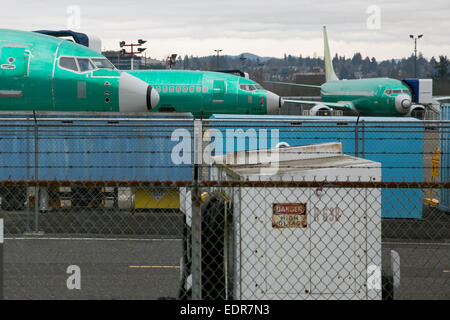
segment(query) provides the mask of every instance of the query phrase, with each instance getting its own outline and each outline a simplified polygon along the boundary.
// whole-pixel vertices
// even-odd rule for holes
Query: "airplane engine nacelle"
[[[150,86],[145,82],[133,76],[126,72],[122,72],[120,77],[119,84],[119,112],[146,112],[150,111],[157,106],[160,100],[160,97],[157,91]]]
[[[319,103],[318,102],[311,110],[310,108],[309,114],[312,116],[331,116],[332,114],[333,109],[323,104]]]
[[[412,117],[423,120],[425,116],[425,107],[421,105],[412,105],[409,111],[405,116],[406,117]]]

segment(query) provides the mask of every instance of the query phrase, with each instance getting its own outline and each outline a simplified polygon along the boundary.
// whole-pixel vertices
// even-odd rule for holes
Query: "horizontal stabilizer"
[[[321,89],[321,86],[314,85],[302,84],[295,83],[279,82],[269,81],[265,81],[265,83],[270,83],[275,84],[286,85],[297,86],[310,88],[314,88]]]

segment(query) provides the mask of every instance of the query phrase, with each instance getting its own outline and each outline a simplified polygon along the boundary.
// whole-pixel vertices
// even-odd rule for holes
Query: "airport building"
[[[101,53],[120,70],[128,70],[132,69],[131,66],[131,55],[125,55],[120,51],[106,51]],[[139,56],[135,55],[133,60],[134,70],[155,69],[165,69],[165,65],[163,61],[158,60],[146,57],[147,56]]]

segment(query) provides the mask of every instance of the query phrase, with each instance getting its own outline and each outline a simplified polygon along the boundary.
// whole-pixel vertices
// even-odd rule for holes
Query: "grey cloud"
[[[450,43],[450,36],[447,32],[450,28],[450,2],[446,0],[412,0],[408,1],[376,0],[319,0],[281,0],[275,1],[237,0],[217,1],[197,0],[185,1],[180,0],[164,1],[113,0],[81,1],[70,0],[33,1],[17,0],[13,3],[4,3],[0,15],[1,27],[25,29],[44,28],[56,29],[64,27],[66,22],[66,6],[74,4],[80,6],[82,13],[82,28],[101,36],[106,42],[120,38],[131,39],[137,36],[151,39],[156,42],[171,39],[186,38],[209,41],[220,38],[231,38],[248,40],[265,39],[276,41],[310,40],[320,41],[322,24],[328,26],[331,41],[342,41],[349,46],[366,46],[376,43],[399,47],[398,51],[392,52],[392,56],[400,56],[403,47],[410,44],[409,33],[424,33],[426,37],[424,41],[431,47],[440,47],[447,48]],[[381,9],[381,30],[369,30],[365,27],[368,16],[366,11],[369,5],[378,5]],[[355,47],[353,51],[360,49]]]

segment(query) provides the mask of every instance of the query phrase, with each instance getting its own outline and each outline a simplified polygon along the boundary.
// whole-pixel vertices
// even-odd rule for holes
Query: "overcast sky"
[[[323,56],[322,26],[327,25],[332,55],[336,53],[350,57],[356,52],[360,52],[365,56],[375,56],[378,60],[407,57],[413,52],[413,43],[408,34],[424,34],[424,38],[419,41],[419,50],[426,57],[450,54],[450,0],[444,0],[294,0],[260,1],[252,0],[170,0],[166,1],[116,0],[84,0],[80,1],[52,0],[15,0],[1,3],[0,14],[0,28],[28,30],[45,29],[63,29],[80,26],[80,31],[97,35],[103,40],[103,49],[119,49],[119,40],[134,41],[140,38],[148,40],[148,55],[154,58],[161,59],[169,54],[202,56],[214,54],[214,49],[223,49],[223,53],[232,55],[249,52],[263,56],[282,57],[285,53],[297,56]],[[74,4],[80,11],[80,20],[76,10],[70,10]]]

